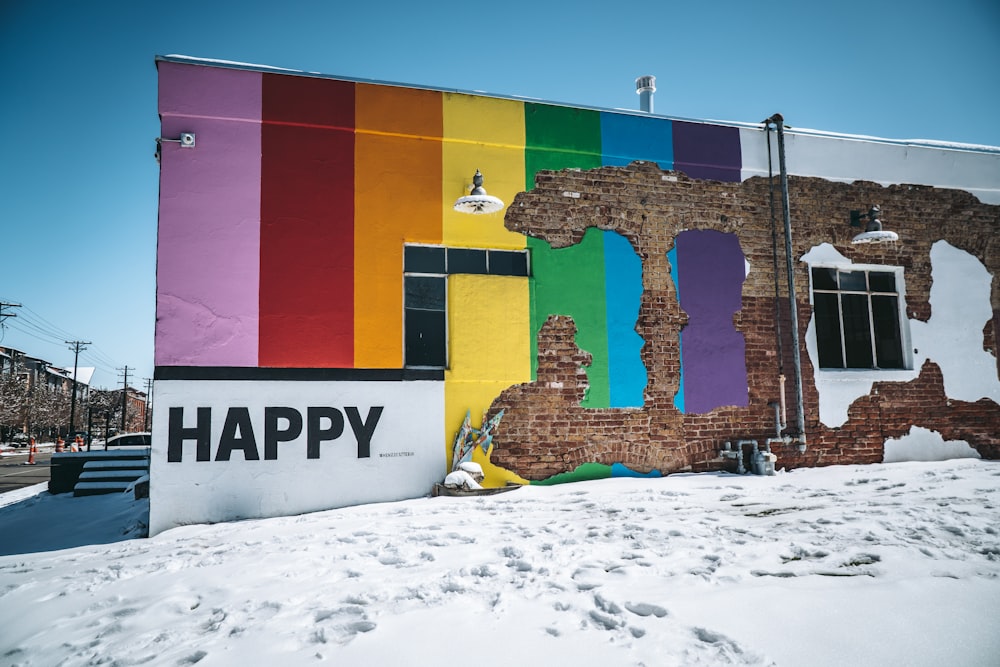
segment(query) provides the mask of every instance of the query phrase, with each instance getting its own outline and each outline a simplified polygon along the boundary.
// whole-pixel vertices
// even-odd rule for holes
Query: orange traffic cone
[[[56,452],[63,452],[64,450],[64,441],[61,437],[57,436],[56,444],[55,449]]]
[[[30,437],[29,444],[29,458],[26,464],[29,465],[35,465],[36,463],[35,459],[36,449],[35,439]]]

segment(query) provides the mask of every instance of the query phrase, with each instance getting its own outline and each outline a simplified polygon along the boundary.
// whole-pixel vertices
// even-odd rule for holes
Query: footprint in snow
[[[773,665],[774,663],[761,656],[746,650],[737,642],[721,633],[700,627],[693,627],[692,631],[694,635],[702,644],[702,648],[712,654],[711,659],[712,664],[722,664]]]

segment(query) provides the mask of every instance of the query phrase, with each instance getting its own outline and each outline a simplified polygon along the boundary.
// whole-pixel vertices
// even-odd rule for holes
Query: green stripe
[[[600,113],[595,111],[532,103],[524,103],[526,142],[525,155],[526,189],[533,190],[535,173],[540,170],[556,170],[569,168],[590,169],[602,166],[601,150]]]
[[[592,363],[586,370],[590,386],[581,405],[590,408],[610,407],[609,363],[606,322],[604,240],[604,232],[591,227],[578,245],[553,250],[548,243],[532,238],[528,238],[528,246],[531,251],[533,275],[531,320],[532,334],[532,378],[537,380],[537,335],[549,315],[565,315],[573,317],[577,327],[576,345],[592,355]]]

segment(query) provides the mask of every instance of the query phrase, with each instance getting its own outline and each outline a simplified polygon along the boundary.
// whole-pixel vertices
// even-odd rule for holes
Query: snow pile
[[[152,664],[407,665],[478,664],[646,665],[995,665],[1000,646],[1000,462],[966,460],[807,469],[765,477],[722,474],[674,475],[659,479],[623,478],[526,489],[475,498],[440,497],[350,508],[287,518],[176,528],[150,539],[0,557],[0,665]],[[111,515],[120,535],[128,530],[136,504],[123,494],[98,507],[91,499],[41,495],[27,508],[19,503],[0,509],[0,539],[15,547],[20,530],[7,530],[17,514],[31,515],[47,505],[82,523],[90,512]],[[54,529],[40,521],[35,531]]]

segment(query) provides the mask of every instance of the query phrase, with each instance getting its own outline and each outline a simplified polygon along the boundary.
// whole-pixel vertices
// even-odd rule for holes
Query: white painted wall
[[[357,504],[408,499],[426,495],[447,471],[443,430],[444,382],[170,381],[156,381],[151,460],[150,535],[180,525],[288,515]],[[368,417],[371,406],[384,407],[371,439],[370,458],[358,458],[358,442],[346,417],[342,436],[321,444],[319,459],[307,459],[306,424],[299,438],[277,444],[277,459],[264,461],[264,408],[268,406],[296,407],[305,420],[309,406],[357,407],[362,420]],[[181,462],[168,462],[169,414],[172,407],[184,407],[184,427],[194,427],[197,407],[211,407],[211,461],[196,461],[194,441],[184,442]],[[260,460],[245,460],[242,450],[234,450],[229,461],[215,460],[224,424],[230,407],[248,408]]]
[[[938,241],[932,247],[930,254],[932,265],[932,283],[930,291],[931,315],[927,322],[911,320],[910,327],[915,354],[914,364],[918,369],[926,358],[933,361],[941,367],[946,395],[952,399],[973,402],[986,397],[1000,404],[1000,381],[997,376],[997,362],[995,356],[984,349],[983,329],[993,316],[990,300],[992,276],[976,257],[943,241]]]
[[[848,409],[855,400],[870,393],[875,381],[907,382],[916,378],[924,362],[929,359],[941,367],[945,393],[949,399],[973,402],[985,397],[1000,404],[1000,381],[997,376],[996,357],[984,349],[983,329],[992,316],[990,289],[992,277],[976,257],[939,240],[931,248],[932,282],[930,293],[931,315],[927,322],[906,318],[907,332],[903,332],[904,350],[908,339],[912,357],[912,370],[892,371],[820,370],[818,363],[814,316],[810,318],[805,340],[807,352],[814,368],[814,379],[819,395],[819,416],[822,423],[831,428],[843,425],[848,420]],[[824,243],[812,249],[800,258],[810,266],[822,264],[848,267],[853,264],[831,245]],[[920,414],[913,414],[914,425],[919,425]]]
[[[963,440],[945,441],[939,432],[913,425],[909,433],[897,439],[887,439],[884,444],[884,455],[883,462],[888,463],[911,461],[940,461],[961,458],[981,458],[980,454],[967,442]]]
[[[872,181],[886,186],[896,184],[912,184],[964,190],[974,195],[983,203],[1000,204],[1000,148],[939,144],[928,142],[904,142],[865,137],[847,137],[808,131],[799,132],[785,128],[785,147],[787,171],[790,175],[817,177],[839,182]],[[742,179],[768,175],[768,150],[766,133],[760,129],[741,128],[740,132],[742,159]],[[779,168],[776,133],[771,132],[772,169],[777,175]]]

